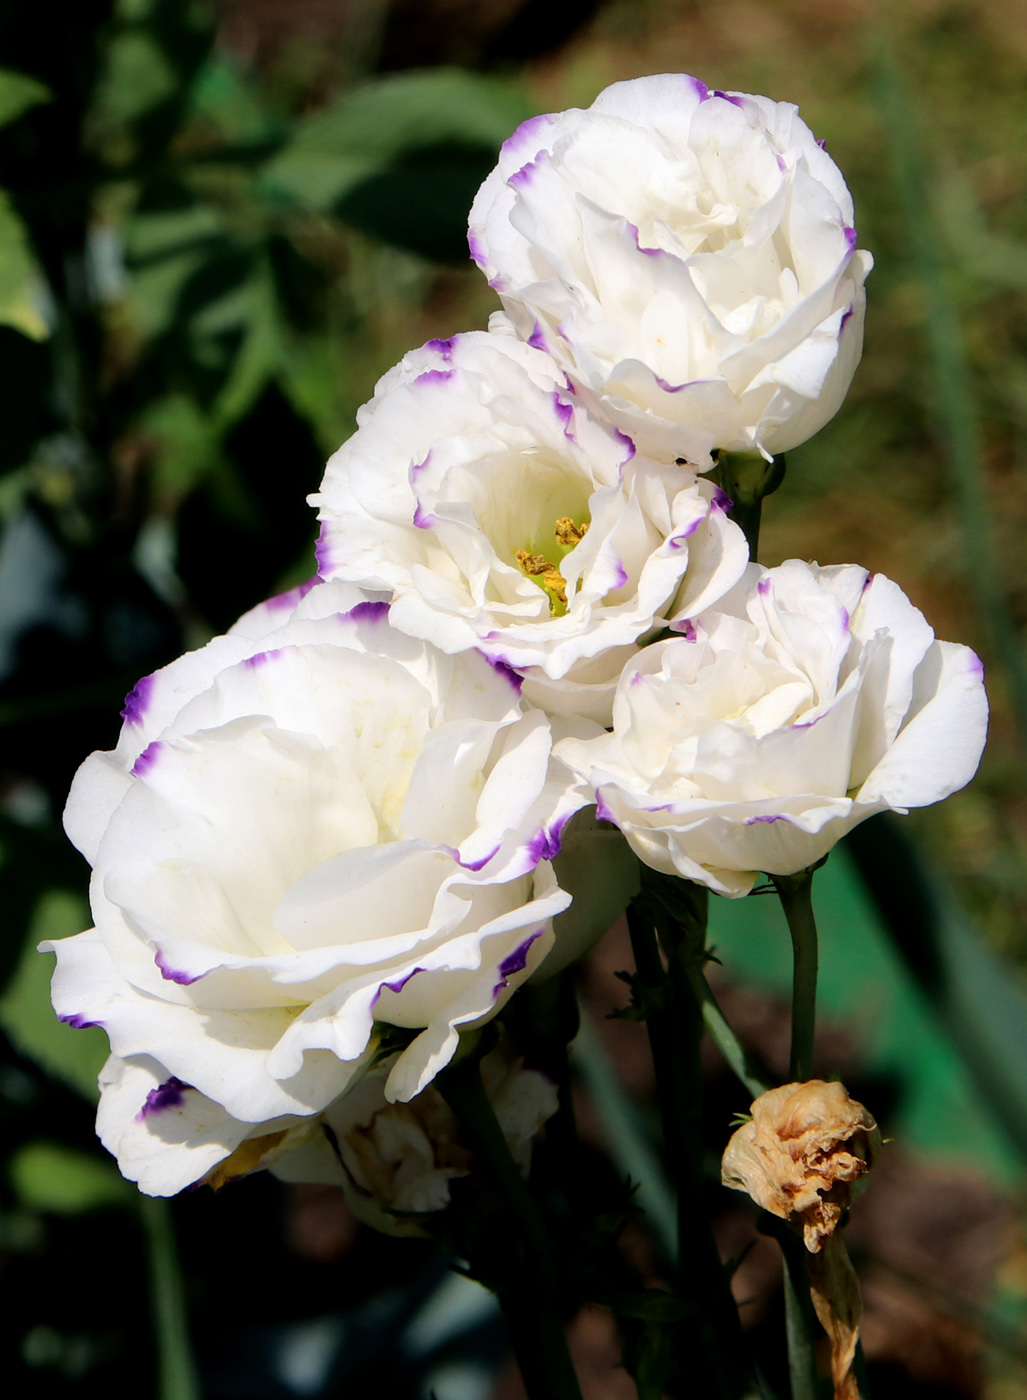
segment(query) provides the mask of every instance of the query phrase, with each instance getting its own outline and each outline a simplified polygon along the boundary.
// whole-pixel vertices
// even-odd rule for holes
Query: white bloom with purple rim
[[[980,661],[967,647],[937,640],[922,615],[891,580],[851,565],[820,568],[791,560],[770,571],[751,564],[744,582],[682,637],[651,646],[625,668],[614,705],[614,731],[588,741],[564,740],[556,750],[597,791],[599,814],[617,824],[643,862],[658,870],[692,879],[730,897],[747,894],[760,871],[785,876],[818,862],[848,830],[875,812],[905,810],[939,801],[966,784],[977,769],[986,736],[988,710]]]
[[[669,622],[679,623],[713,602],[737,581],[748,559],[743,535],[725,515],[723,493],[685,467],[643,459],[624,434],[598,421],[577,403],[553,359],[511,336],[477,332],[432,342],[408,355],[379,382],[374,398],[358,414],[359,429],[330,460],[316,504],[323,525],[318,554],[322,576],[362,581],[393,593],[393,615],[402,628],[452,653],[475,646],[525,677],[525,698],[553,713],[582,714],[607,724],[616,678],[642,635]]]
[[[869,254],[857,249],[851,197],[840,172],[790,104],[738,93],[710,92],[697,78],[671,73],[613,84],[589,107],[530,119],[506,142],[470,213],[469,247],[522,337],[552,353],[586,402],[628,432],[643,451],[709,468],[711,449],[780,453],[808,439],[838,410],[860,358]]]
[[[62,1019],[105,1028],[113,1054],[102,1078],[98,1130],[126,1174],[150,1194],[169,1194],[198,1179],[246,1141],[252,1155],[309,1131],[308,1123],[358,1078],[378,1052],[380,1023],[406,1029],[409,1042],[391,1067],[385,1091],[390,1100],[408,1101],[454,1054],[460,1029],[486,1021],[540,964],[554,943],[552,919],[569,904],[548,862],[566,820],[590,798],[551,756],[553,734],[546,716],[521,704],[518,678],[471,650],[451,657],[393,627],[387,604],[346,583],[304,589],[253,610],[228,633],[142,681],[129,696],[118,747],[89,757],[75,779],[64,818],[69,835],[92,865],[91,899],[96,929],[45,947],[57,953],[52,1000]]]

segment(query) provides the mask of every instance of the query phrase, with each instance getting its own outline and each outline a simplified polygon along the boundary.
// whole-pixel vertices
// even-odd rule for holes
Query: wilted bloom
[[[807,1249],[815,1254],[835,1231],[881,1149],[881,1136],[874,1119],[862,1105],[850,1098],[842,1083],[815,1080],[788,1084],[762,1094],[751,1104],[751,1119],[734,1131],[722,1160],[722,1182],[730,1188],[747,1192],[762,1208],[800,1228]]]
[[[340,583],[263,604],[225,635],[140,682],[128,699],[118,748],[89,758],[76,777],[64,817],[69,835],[93,866],[91,901],[97,928],[55,944],[54,1006],[65,1021],[104,1026],[114,1056],[102,1075],[99,1131],[125,1173],[150,1194],[168,1194],[199,1178],[241,1145],[260,1161],[307,1131],[302,1120],[322,1112],[381,1052],[381,1026],[402,1027],[407,1042],[390,1066],[384,1090],[389,1101],[412,1099],[452,1057],[460,1031],[490,1018],[554,945],[552,918],[569,904],[548,863],[567,818],[587,800],[552,756],[550,722],[522,705],[517,678],[472,650],[451,657],[393,627],[387,604]]]
[[[811,1294],[817,1314],[829,1337],[835,1400],[859,1400],[854,1365],[861,1309],[858,1283],[838,1228],[847,1210],[866,1185],[866,1176],[880,1153],[882,1140],[875,1121],[863,1105],[850,1098],[842,1084],[815,1080],[785,1085],[765,1093],[751,1104],[751,1119],[735,1131],[722,1157],[722,1184],[748,1193],[754,1202],[800,1231],[809,1254]]]
[[[708,468],[711,448],[779,453],[809,438],[838,410],[860,357],[869,254],[857,249],[851,197],[840,172],[791,105],[741,93],[710,92],[701,81],[679,73],[620,82],[604,90],[590,108],[532,118],[506,142],[470,213],[469,246],[521,336],[553,353],[583,399],[629,433],[642,451]]]
[[[360,581],[392,592],[397,625],[451,653],[473,646],[525,677],[525,698],[555,713],[584,714],[607,724],[617,676],[640,636],[670,620],[686,619],[721,596],[739,577],[748,558],[744,537],[725,514],[723,493],[686,468],[641,458],[626,436],[591,417],[575,400],[551,358],[510,336],[470,332],[414,350],[386,375],[358,417],[359,430],[330,460],[316,503],[323,525],[318,557],[322,576]]]
[[[787,876],[816,863],[850,828],[880,810],[900,811],[938,801],[966,784],[976,771],[986,737],[987,705],[980,661],[968,647],[937,641],[922,615],[891,580],[851,565],[823,568],[791,560],[770,571],[751,564],[742,583],[682,636],[647,648],[625,667],[614,702],[614,731],[588,740],[567,739],[557,750],[597,792],[599,815],[617,823],[640,858],[654,869],[690,878],[731,897],[747,894],[760,871]]]
[[[388,1065],[375,1069],[325,1111],[321,1133],[309,1136],[299,1148],[278,1159],[271,1169],[284,1181],[341,1184],[355,1213],[367,1223],[390,1234],[409,1235],[424,1233],[414,1217],[443,1209],[450,1201],[451,1183],[474,1169],[475,1153],[464,1141],[455,1116],[433,1084],[407,1103],[389,1103],[384,1094]],[[480,1062],[483,1083],[514,1160],[526,1175],[530,1164],[533,1138],[558,1108],[557,1088],[543,1073],[526,1068],[504,1040]]]

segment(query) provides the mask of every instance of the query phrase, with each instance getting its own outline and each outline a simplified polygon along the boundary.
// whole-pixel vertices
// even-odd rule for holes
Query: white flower
[[[407,1103],[390,1105],[384,1093],[388,1066],[372,1071],[324,1112],[324,1129],[274,1160],[271,1169],[281,1180],[341,1185],[357,1217],[384,1232],[399,1235],[423,1234],[420,1224],[410,1217],[441,1210],[449,1204],[452,1181],[471,1172],[475,1155],[465,1143],[454,1115],[433,1084]],[[503,1039],[480,1063],[483,1083],[514,1160],[526,1176],[530,1163],[533,1138],[558,1108],[557,1086],[543,1074],[526,1068]]]
[[[379,1023],[404,1029],[407,1041],[385,1083],[389,1100],[410,1100],[450,1060],[462,1029],[489,1019],[541,962],[553,944],[552,918],[569,904],[550,868],[564,822],[588,799],[551,755],[550,721],[521,703],[517,678],[471,650],[451,657],[393,627],[387,605],[346,584],[328,584],[272,601],[244,617],[231,632],[140,682],[129,698],[117,749],[88,758],[75,779],[64,819],[70,836],[92,865],[91,901],[97,928],[55,944],[54,1007],[65,1020],[103,1025],[114,1057],[103,1075],[99,1131],[127,1174],[151,1194],[168,1194],[195,1180],[246,1140],[307,1131],[302,1122],[337,1098],[379,1052]]]
[[[821,859],[844,833],[873,813],[932,804],[965,785],[976,771],[986,737],[987,705],[980,662],[968,647],[937,641],[922,615],[891,580],[851,565],[822,568],[791,560],[772,570],[750,566],[745,581],[683,637],[655,644],[625,668],[614,705],[614,732],[587,741],[565,740],[556,751],[596,788],[600,815],[616,822],[644,863],[735,897],[749,892],[759,872],[793,874]]]
[[[512,337],[478,332],[433,342],[409,354],[380,381],[373,399],[358,415],[359,429],[329,462],[320,493],[312,498],[323,524],[318,557],[322,577],[359,580],[392,592],[397,625],[451,653],[475,646],[525,676],[525,698],[555,713],[583,714],[607,724],[617,675],[641,635],[670,619],[683,620],[714,601],[738,579],[748,557],[743,535],[725,516],[723,493],[688,469],[640,458],[625,435],[598,422],[578,405],[551,358]]]
[[[506,142],[470,213],[469,247],[522,336],[553,354],[587,403],[629,433],[641,451],[709,467],[711,448],[779,453],[806,440],[838,410],[860,357],[869,253],[857,250],[851,197],[840,172],[790,104],[738,93],[711,92],[692,76],[669,74],[616,83],[588,108],[532,118]]]

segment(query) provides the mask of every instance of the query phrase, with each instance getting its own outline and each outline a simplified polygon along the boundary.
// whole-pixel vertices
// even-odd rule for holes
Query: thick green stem
[[[770,461],[755,453],[722,453],[718,461],[717,471],[722,488],[730,498],[732,503],[728,516],[742,529],[748,543],[750,560],[757,561],[762,503],[763,499],[778,489],[784,479],[785,459],[783,454],[776,456]]]
[[[581,1400],[581,1392],[567,1346],[559,1309],[556,1265],[546,1227],[534,1199],[513,1158],[482,1083],[478,1055],[472,1052],[440,1074],[436,1082],[504,1205],[505,1227],[496,1249],[504,1253],[508,1283],[497,1291],[529,1400]]]
[[[682,1297],[691,1305],[693,1354],[682,1357],[682,1369],[700,1395],[730,1400],[750,1394],[755,1388],[748,1374],[743,1337],[737,1311],[704,1208],[702,1156],[702,1089],[700,1051],[702,1021],[698,1004],[672,950],[669,976],[660,955],[653,912],[645,901],[636,899],[628,908],[627,919],[646,1016],[656,1077],[666,1160],[678,1198],[678,1277]],[[704,941],[705,918],[701,917],[702,928],[690,932]]]
[[[789,876],[771,876],[787,919],[793,947],[792,1033],[789,1077],[792,1082],[806,1082],[812,1077],[815,1032],[818,965],[818,937],[812,903],[812,884],[814,871],[812,867]],[[793,1400],[816,1400],[818,1387],[814,1348],[817,1326],[809,1295],[809,1282],[802,1243],[783,1232],[779,1237],[784,1257],[785,1275],[786,1329]]]
[[[157,1381],[155,1392],[159,1400],[199,1400],[200,1393],[190,1341],[182,1278],[179,1266],[170,1204],[167,1200],[140,1196],[138,1204],[147,1242],[153,1323],[157,1347]]]
[[[788,876],[771,876],[780,898],[787,919],[793,946],[792,1034],[789,1076],[792,1082],[804,1082],[812,1078],[818,967],[818,938],[812,903],[813,868]]]

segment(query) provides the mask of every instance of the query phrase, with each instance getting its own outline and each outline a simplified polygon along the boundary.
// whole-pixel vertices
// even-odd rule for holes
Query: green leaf
[[[209,418],[193,399],[183,394],[175,394],[152,402],[138,422],[140,429],[158,442],[158,450],[154,473],[154,489],[159,498],[176,502],[182,500],[217,463],[219,458],[218,434]]]
[[[266,165],[262,176],[269,191],[316,209],[327,210],[368,176],[387,168],[406,152],[449,144],[495,150],[533,110],[521,93],[503,83],[453,68],[383,78],[346,94],[325,109],[299,123],[289,144]]]
[[[46,86],[26,74],[7,69],[0,69],[0,127],[13,121],[29,108],[52,100],[52,95]]]
[[[131,123],[174,93],[177,83],[175,72],[151,36],[142,29],[130,28],[115,36],[109,47],[107,67],[98,89],[98,104],[106,119]]]
[[[0,1001],[0,1024],[16,1047],[47,1071],[90,1099],[98,1097],[97,1076],[108,1054],[107,1037],[99,1028],[76,1029],[58,1020],[50,1003],[49,984],[54,965],[54,955],[40,955],[35,949],[42,939],[57,939],[75,934],[89,926],[89,911],[85,899],[69,892],[53,890],[42,896],[37,906],[18,968]]]
[[[283,350],[282,331],[273,281],[266,263],[262,261],[253,277],[206,308],[193,319],[192,330],[197,338],[216,336],[237,328],[243,328],[243,337],[229,374],[212,407],[211,416],[215,425],[223,431],[244,417],[252,407],[281,361]]]
[[[907,969],[920,985],[962,1056],[980,1104],[991,1110],[994,1122],[1023,1160],[1027,1160],[1027,994],[1021,980],[1001,961],[972,926],[939,876],[926,868],[896,818],[877,818],[851,832],[845,843],[854,856],[867,889]]]
[[[133,267],[155,262],[193,248],[206,245],[213,239],[223,237],[225,233],[224,221],[214,209],[199,203],[181,209],[137,214],[131,220],[126,231],[126,261]]]
[[[134,1193],[120,1176],[113,1163],[86,1152],[47,1141],[35,1141],[26,1144],[15,1152],[8,1164],[8,1173],[11,1184],[22,1206],[32,1210],[70,1216],[105,1207],[133,1204]]]
[[[44,340],[50,332],[40,310],[44,281],[31,249],[26,229],[6,193],[0,190],[0,324],[9,325],[34,340]]]

